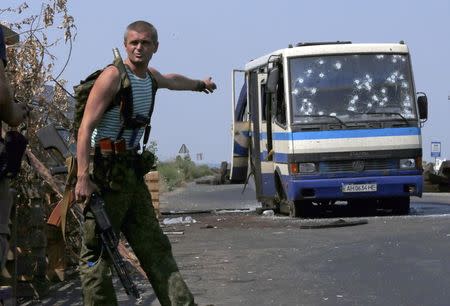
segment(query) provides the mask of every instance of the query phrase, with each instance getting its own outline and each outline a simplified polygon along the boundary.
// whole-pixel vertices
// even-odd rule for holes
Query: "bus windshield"
[[[290,84],[293,120],[293,124],[336,122],[333,117],[336,117],[343,122],[369,121],[380,120],[413,120],[417,118],[414,97],[411,73],[408,54],[345,54],[339,55],[312,57],[299,57],[290,59]]]

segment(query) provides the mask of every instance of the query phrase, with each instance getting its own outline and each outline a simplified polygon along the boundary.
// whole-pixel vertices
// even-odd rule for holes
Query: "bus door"
[[[261,141],[260,125],[259,92],[259,88],[258,75],[257,70],[253,70],[248,73],[248,80],[247,78],[248,90],[249,114],[251,125],[250,150],[250,170],[253,174],[255,186],[256,197],[258,201],[261,199],[262,193],[261,159],[261,154],[260,139]]]
[[[242,70],[238,70],[234,69],[232,73],[232,115],[233,119],[232,132],[232,152],[230,172],[230,180],[234,183],[245,183],[248,174],[250,134],[250,122],[248,116],[247,89],[247,83],[245,79],[236,104],[235,90],[236,92],[236,83],[235,74],[245,72]]]
[[[275,195],[274,174],[274,165],[273,158],[274,154],[273,150],[272,131],[272,125],[271,96],[267,90],[266,81],[267,83],[267,73],[258,73],[258,105],[259,113],[258,118],[260,126],[260,150],[261,176],[262,180],[261,189],[261,196],[271,198]]]

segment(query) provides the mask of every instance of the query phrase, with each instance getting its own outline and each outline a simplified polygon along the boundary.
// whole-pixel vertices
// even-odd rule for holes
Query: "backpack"
[[[144,151],[148,142],[150,131],[150,120],[155,104],[155,97],[158,86],[153,76],[149,70],[147,72],[151,78],[152,86],[152,98],[153,102],[149,110],[148,118],[146,122],[132,118],[133,110],[133,100],[131,84],[126,71],[125,65],[117,49],[114,49],[115,58],[112,64],[106,66],[114,65],[119,70],[120,76],[120,88],[117,94],[105,112],[118,105],[120,106],[121,128],[117,135],[116,140],[120,138],[124,130],[128,128],[132,129],[141,127],[145,125],[143,148]],[[65,232],[67,211],[74,202],[74,191],[76,182],[77,164],[76,156],[72,155],[66,158],[67,175],[63,197],[54,209],[49,219],[48,223],[61,227],[63,239],[66,242]],[[87,100],[95,82],[101,73],[102,73],[106,67],[92,73],[78,84],[74,88],[76,103],[75,102],[74,121],[72,127],[72,133],[76,141],[78,132],[84,112]]]
[[[120,78],[120,88],[117,94],[109,105],[105,112],[109,111],[116,106],[120,106],[121,128],[116,136],[116,140],[121,137],[125,129],[133,129],[145,126],[144,139],[144,150],[147,143],[150,132],[150,119],[154,109],[156,92],[158,88],[155,80],[149,69],[147,72],[151,78],[152,86],[152,98],[153,102],[150,108],[148,116],[145,119],[132,117],[133,111],[133,100],[131,84],[126,71],[125,65],[117,49],[114,50],[115,56],[113,63],[107,66],[113,65],[119,70]],[[87,100],[96,80],[104,70],[106,67],[105,67],[92,73],[77,85],[73,87],[76,101],[75,105],[74,118],[72,130],[75,140],[77,140],[77,135],[83,116]]]

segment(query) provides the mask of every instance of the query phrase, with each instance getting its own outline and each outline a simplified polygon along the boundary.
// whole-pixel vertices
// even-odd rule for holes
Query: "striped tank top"
[[[151,105],[154,103],[152,95],[152,78],[148,75],[144,78],[137,77],[127,66],[126,68],[127,73],[131,82],[133,101],[133,113],[132,118],[139,114],[148,118]],[[120,111],[119,105],[115,106],[104,114],[100,122],[93,132],[90,145],[95,146],[99,140],[106,137],[115,140],[121,128]],[[132,136],[133,130],[129,129],[125,129],[122,136],[125,140],[128,148],[132,148],[137,147],[144,132],[144,127],[139,129],[139,130],[133,146],[129,146],[129,141]]]

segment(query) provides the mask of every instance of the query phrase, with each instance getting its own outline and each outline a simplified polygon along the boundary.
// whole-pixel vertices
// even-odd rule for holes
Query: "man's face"
[[[143,65],[147,66],[153,55],[157,51],[158,47],[158,42],[154,42],[152,37],[151,32],[147,31],[143,32],[138,32],[131,29],[128,33],[127,38],[124,44],[125,46],[128,57],[131,62],[136,65]]]

